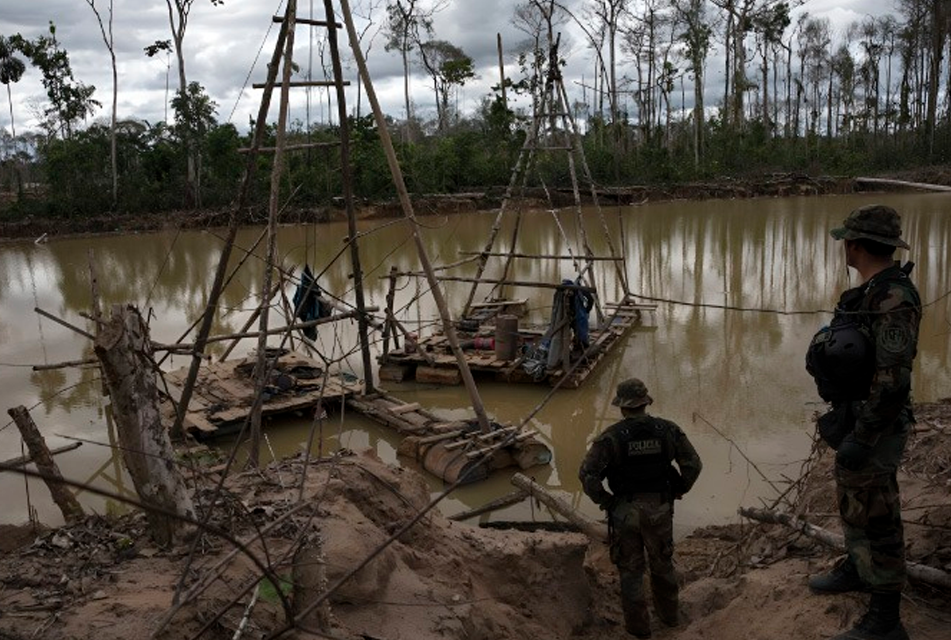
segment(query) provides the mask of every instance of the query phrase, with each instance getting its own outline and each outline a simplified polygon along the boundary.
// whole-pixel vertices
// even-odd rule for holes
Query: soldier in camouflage
[[[585,493],[608,514],[612,562],[619,568],[623,611],[627,632],[639,638],[651,638],[651,625],[644,592],[645,549],[649,563],[651,587],[655,612],[667,627],[679,624],[678,605],[679,586],[673,564],[673,501],[682,497],[695,483],[702,466],[698,455],[682,430],[672,422],[646,414],[646,407],[653,402],[643,382],[633,377],[619,384],[613,404],[621,409],[623,419],[609,427],[595,439],[585,457],[579,475]],[[610,492],[602,484],[607,479]],[[680,471],[671,464],[675,460]]]
[[[814,593],[828,594],[861,591],[871,593],[868,610],[855,627],[832,640],[904,640],[908,638],[898,612],[905,575],[904,545],[897,472],[913,417],[911,402],[911,371],[916,353],[921,304],[917,289],[909,278],[912,262],[902,267],[893,258],[896,248],[910,248],[901,238],[900,215],[892,208],[876,204],[853,211],[841,227],[830,232],[835,239],[843,241],[847,264],[861,276],[862,284],[842,294],[829,330],[816,335],[807,356],[807,367],[816,379],[822,396],[832,402],[832,411],[820,418],[820,433],[836,449],[835,476],[838,501],[848,556],[829,573],[811,578],[808,585]],[[868,357],[852,361],[836,351],[837,327],[852,326],[852,339]],[[823,419],[834,415],[835,428],[823,430]]]

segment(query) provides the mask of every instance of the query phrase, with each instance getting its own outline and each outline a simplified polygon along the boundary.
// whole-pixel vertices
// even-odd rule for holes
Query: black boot
[[[868,611],[851,630],[836,636],[831,640],[909,640],[909,637],[900,619],[899,608],[901,593],[873,593],[870,600]]]
[[[846,556],[844,560],[838,563],[830,572],[810,578],[808,582],[809,589],[816,594],[834,594],[858,591],[865,592],[869,591],[869,586],[859,575],[856,567],[850,557]]]

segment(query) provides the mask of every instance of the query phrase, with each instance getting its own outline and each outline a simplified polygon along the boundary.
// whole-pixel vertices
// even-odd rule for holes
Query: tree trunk
[[[70,522],[82,519],[84,515],[83,509],[77,500],[62,481],[63,477],[52,457],[51,453],[27,409],[23,405],[8,409],[8,413],[13,419],[20,431],[31,457],[37,468],[43,475],[54,501],[60,509],[66,522]]]
[[[194,520],[194,508],[189,494],[175,464],[175,454],[166,429],[161,420],[158,390],[155,377],[155,366],[147,327],[139,312],[132,306],[114,305],[110,319],[95,342],[95,352],[100,361],[112,401],[122,457],[143,505],[156,507],[164,512],[146,511],[153,537],[158,544],[166,545],[175,543],[184,532],[184,524],[167,513],[174,513]]]

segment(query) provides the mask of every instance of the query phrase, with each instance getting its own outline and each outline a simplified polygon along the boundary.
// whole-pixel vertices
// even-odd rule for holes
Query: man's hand
[[[612,495],[608,495],[610,496],[603,500],[599,504],[600,509],[606,512],[611,512],[616,504],[616,497]]]
[[[843,440],[836,451],[836,464],[847,470],[854,471],[865,465],[872,451],[872,446],[856,439],[853,434],[849,434]]]

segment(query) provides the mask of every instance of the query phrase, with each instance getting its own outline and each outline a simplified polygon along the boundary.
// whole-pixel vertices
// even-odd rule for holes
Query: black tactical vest
[[[814,336],[806,353],[806,369],[815,380],[818,393],[825,401],[834,403],[863,400],[868,397],[875,370],[875,347],[870,330],[871,322],[864,309],[863,304],[873,287],[890,286],[894,281],[906,279],[915,263],[908,262],[901,269],[887,272],[881,279],[875,278],[868,284],[845,291],[841,296],[829,326],[821,329]]]
[[[669,484],[672,470],[671,462],[674,456],[667,426],[663,421],[648,415],[625,419],[613,427],[605,434],[613,443],[614,460],[607,470],[606,476],[610,490],[614,495],[622,497],[637,493],[669,493],[670,489]]]

